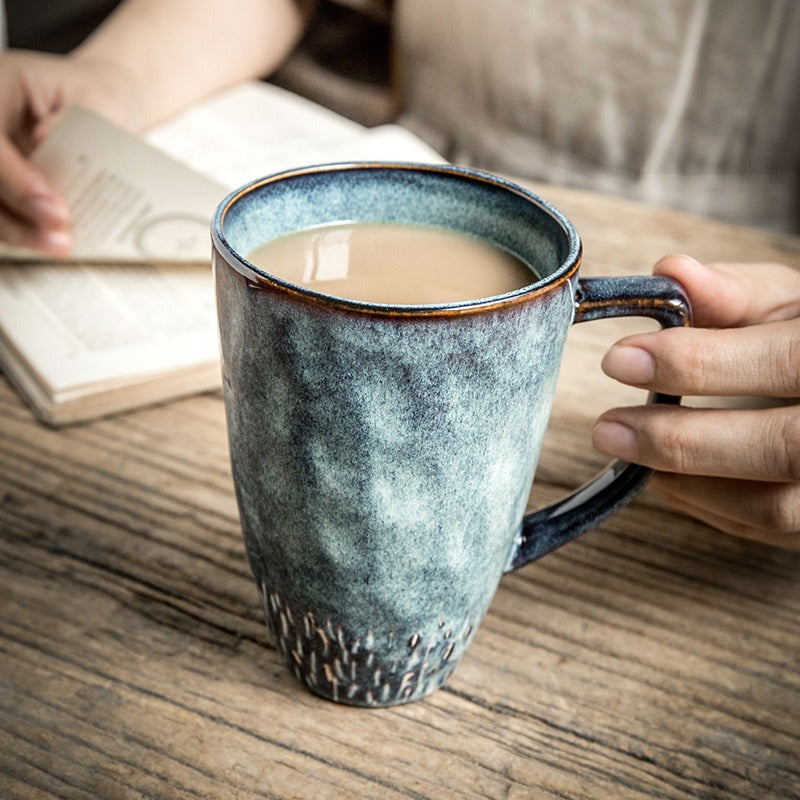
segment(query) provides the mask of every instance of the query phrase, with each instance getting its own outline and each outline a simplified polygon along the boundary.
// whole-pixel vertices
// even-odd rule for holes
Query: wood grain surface
[[[505,577],[471,648],[446,687],[421,702],[386,710],[358,710],[312,697],[287,672],[263,623],[261,606],[244,554],[230,475],[221,395],[206,395],[58,431],[39,426],[7,383],[0,384],[0,798],[122,799],[137,798],[658,798],[800,799],[800,556],[726,536],[659,505],[647,493],[601,527],[537,563]],[[540,187],[578,226],[585,243],[585,274],[645,273],[664,252],[687,252],[702,260],[778,260],[800,267],[800,241],[556,187]],[[604,462],[589,446],[588,431],[595,415],[610,405],[642,401],[638,394],[603,378],[597,365],[604,350],[622,333],[647,327],[646,321],[613,321],[576,326],[571,332],[557,399],[531,503],[543,504],[591,476]]]

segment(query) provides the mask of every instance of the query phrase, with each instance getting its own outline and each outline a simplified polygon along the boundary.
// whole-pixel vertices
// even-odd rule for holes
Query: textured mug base
[[[386,707],[418,700],[442,686],[452,673],[472,638],[476,624],[466,618],[456,621],[438,620],[434,632],[412,631],[377,633],[371,628],[359,634],[329,616],[319,617],[311,610],[300,610],[290,607],[276,590],[269,589],[262,580],[260,589],[268,624],[275,637],[278,648],[291,672],[314,694],[334,702],[363,707]]]

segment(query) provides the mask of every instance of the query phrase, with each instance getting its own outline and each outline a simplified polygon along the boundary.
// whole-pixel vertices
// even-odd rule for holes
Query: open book
[[[404,128],[392,125],[368,129],[323,108],[266,83],[247,83],[218,95],[138,138],[79,108],[68,112],[34,157],[71,203],[76,239],[73,255],[63,262],[44,261],[31,253],[0,247],[0,365],[43,421],[57,426],[219,387],[220,381],[217,326],[210,263],[210,223],[215,207],[230,190],[252,179],[295,166],[349,160],[441,161],[440,157]]]

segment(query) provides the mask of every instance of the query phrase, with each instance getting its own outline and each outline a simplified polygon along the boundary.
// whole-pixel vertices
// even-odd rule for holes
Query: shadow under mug
[[[563,501],[526,516],[526,505],[552,401],[567,332],[572,323],[628,314],[655,318],[663,327],[689,325],[690,309],[680,285],[663,277],[578,278],[582,244],[572,224],[546,201],[511,182],[477,171],[438,165],[352,163],[299,169],[255,181],[232,193],[218,207],[212,231],[230,454],[247,553],[276,642],[290,670],[314,693],[339,702],[364,706],[387,706],[420,698],[443,684],[467,648],[503,574],[532,561],[595,526],[633,498],[651,474],[640,466],[617,462]],[[342,221],[396,222],[437,226],[472,234],[514,253],[542,277],[521,290],[477,301],[417,306],[381,305],[338,298],[293,285],[249,263],[246,255],[269,239],[301,229]],[[680,399],[658,395],[650,400],[673,403]]]

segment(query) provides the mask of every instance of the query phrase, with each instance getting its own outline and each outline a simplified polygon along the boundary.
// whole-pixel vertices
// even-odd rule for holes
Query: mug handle
[[[654,470],[617,459],[594,478],[564,499],[524,517],[517,543],[505,571],[510,572],[550,552],[599,524],[635,497],[643,489]],[[658,276],[579,278],[575,294],[575,323],[614,317],[637,316],[655,318],[663,328],[691,326],[691,308],[682,286],[672,279]],[[651,394],[648,403],[680,404],[681,398],[673,395]]]

